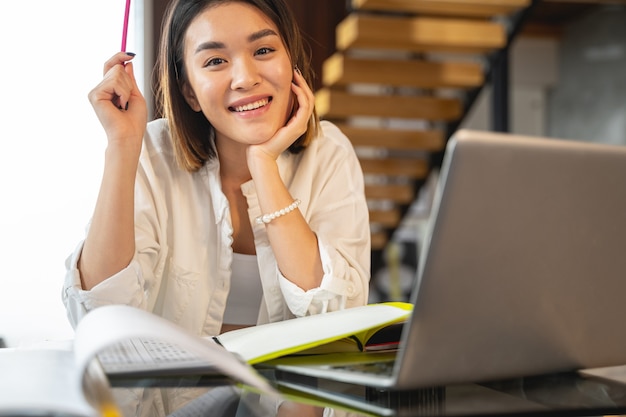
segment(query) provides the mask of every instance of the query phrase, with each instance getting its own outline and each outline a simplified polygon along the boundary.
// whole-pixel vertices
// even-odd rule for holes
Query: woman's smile
[[[260,99],[257,99],[252,101],[248,100],[241,100],[234,104],[228,107],[229,110],[236,113],[246,113],[252,112],[256,110],[263,109],[269,105],[272,101],[272,97],[271,96]]]

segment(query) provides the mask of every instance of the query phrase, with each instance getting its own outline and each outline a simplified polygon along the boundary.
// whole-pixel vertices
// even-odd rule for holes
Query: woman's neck
[[[235,142],[231,140],[224,139],[222,140],[216,140],[216,147],[220,165],[220,174],[223,185],[229,184],[238,187],[252,178],[247,164],[246,153],[247,145]]]

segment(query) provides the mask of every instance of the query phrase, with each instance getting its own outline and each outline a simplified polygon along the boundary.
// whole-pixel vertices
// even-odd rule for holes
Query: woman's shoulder
[[[175,164],[175,155],[168,120],[163,118],[160,118],[150,121],[147,125],[143,143],[143,152],[153,163],[158,160],[169,165]]]
[[[353,146],[349,139],[340,128],[330,121],[322,120],[320,122],[318,136],[313,140],[312,144],[315,144],[323,148],[335,149],[340,148],[345,149],[351,152],[353,151]]]
[[[160,118],[149,122],[144,136],[142,154],[140,162],[144,167],[149,165],[160,172],[177,172],[178,168],[171,138],[170,130],[167,119]]]
[[[326,167],[335,166],[352,166],[356,167],[358,164],[358,159],[352,143],[346,135],[341,130],[338,126],[329,121],[322,120],[320,123],[318,133],[301,154],[296,155],[292,155],[294,163],[302,167],[311,166],[318,167],[322,162]]]
[[[159,118],[149,122],[147,125],[146,132],[144,139],[144,146],[150,151],[173,153],[172,147],[170,131],[167,119]]]

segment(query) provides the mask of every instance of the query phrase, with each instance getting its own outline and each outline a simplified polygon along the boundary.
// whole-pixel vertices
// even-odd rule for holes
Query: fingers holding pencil
[[[115,78],[115,67],[121,64],[124,68],[126,73],[130,79],[130,83],[120,82],[113,85],[120,90],[115,90],[111,99],[111,103],[120,110],[128,110],[133,90],[139,91],[137,85],[134,75],[133,68],[131,61],[136,55],[131,52],[127,52],[126,49],[128,34],[131,5],[131,0],[125,0],[125,7],[122,31],[121,52],[114,55],[109,60],[105,62],[103,73],[105,80],[108,78],[111,72]],[[131,88],[127,97],[124,93],[124,88],[125,84]],[[126,81],[122,76],[120,81]],[[143,99],[141,94],[138,95]]]
[[[131,0],[125,0],[125,8],[122,35],[121,51],[115,54],[105,62],[103,69],[103,78],[97,86],[91,90],[88,97],[100,121],[106,132],[110,143],[120,141],[125,142],[129,139],[134,143],[140,144],[146,127],[147,119],[147,109],[145,100],[137,84],[134,74],[132,60],[136,54],[126,51],[127,39],[131,6]]]
[[[109,138],[117,137],[142,136],[147,122],[147,110],[145,100],[137,84],[134,74],[132,60],[133,56],[123,52],[119,52],[112,56],[104,65],[104,76],[100,83],[89,92],[89,99],[95,111]]]
[[[131,0],[125,0],[124,18],[122,28],[121,52],[115,55],[105,62],[103,72],[105,79],[108,77],[109,72],[113,70],[116,66],[120,64],[124,66],[134,58],[135,54],[131,52],[126,52],[131,4]],[[116,91],[110,101],[120,110],[128,110],[130,96],[126,101],[120,92]],[[136,83],[131,65],[130,64],[126,71],[136,88]]]
[[[115,105],[120,110],[125,109],[127,110],[130,99],[134,91],[137,96],[139,90],[134,75],[133,66],[131,61],[135,54],[119,52],[114,55],[105,62],[103,70],[103,81],[90,93],[90,100],[94,105],[94,100],[91,99],[100,100],[109,101]]]

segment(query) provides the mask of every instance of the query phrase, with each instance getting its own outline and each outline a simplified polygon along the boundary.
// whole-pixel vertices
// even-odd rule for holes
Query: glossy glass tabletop
[[[174,417],[199,416],[233,417],[258,416],[296,417],[319,416],[476,416],[481,415],[492,416],[585,416],[626,414],[626,384],[621,380],[573,372],[477,384],[463,384],[401,392],[378,390],[360,386],[308,379],[303,381],[293,377],[274,373],[265,374],[275,385],[281,397],[275,397],[250,391],[226,381],[189,376],[156,380],[128,381],[112,381],[113,391],[126,417],[167,415]]]

